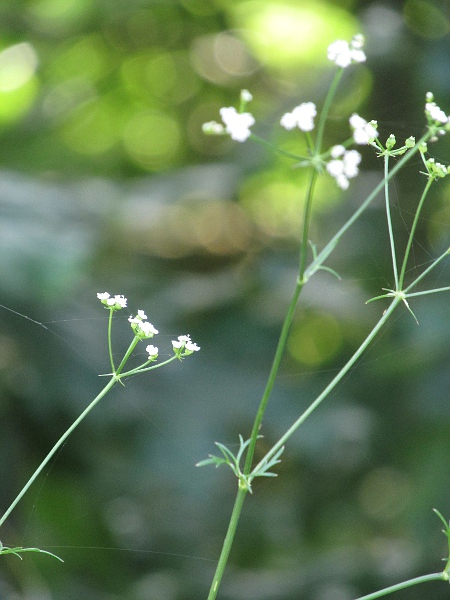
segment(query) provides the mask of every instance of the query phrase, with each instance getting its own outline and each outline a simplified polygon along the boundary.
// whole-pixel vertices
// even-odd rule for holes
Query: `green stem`
[[[412,289],[424,278],[434,269],[439,265],[441,261],[445,259],[450,253],[450,247],[436,259],[410,284],[405,288],[404,292],[409,296],[409,290]],[[447,288],[441,288],[435,291],[442,291]],[[425,292],[428,293],[433,293],[433,290]],[[410,294],[413,295],[418,295],[421,293]]]
[[[364,596],[359,598],[358,600],[374,600],[397,591],[422,583],[426,582],[431,581],[441,580],[446,581],[447,579],[443,573],[434,573],[428,575],[417,577],[406,581],[383,589],[373,593]]]
[[[113,309],[110,309],[110,311],[108,323],[108,349],[111,367],[112,373],[116,372],[115,371],[112,349],[112,319],[114,311]]]
[[[139,336],[135,336],[131,343],[122,360],[116,371],[114,372],[116,376],[118,376],[128,360],[134,349],[140,340]]]
[[[407,296],[408,298],[413,297],[424,295],[430,295],[428,294],[438,293],[446,291],[450,291],[450,286],[446,286],[448,287],[439,288],[412,293],[408,293]]]
[[[250,473],[254,454],[259,432],[261,427],[263,418],[275,381],[281,361],[287,339],[294,315],[300,293],[304,284],[300,281],[297,282],[282,328],[274,357],[268,379],[266,385],[253,425],[250,442],[246,455],[246,459],[243,472],[246,476]]]
[[[0,519],[0,527],[16,506],[35,480],[52,457],[74,430],[95,406],[106,394],[114,385],[118,381],[114,375],[103,389],[94,399],[58,440],[33,474],[7,510]]]
[[[221,553],[208,596],[207,600],[214,600],[216,597],[218,592],[222,577],[224,573],[234,538],[236,531],[244,500],[247,494],[248,490],[244,488],[239,488],[234,505],[228,528]]]
[[[419,218],[425,199],[434,180],[434,179],[430,177],[427,182],[417,207],[414,219],[409,236],[405,253],[400,274],[399,281],[400,290],[402,289],[408,260],[414,236],[417,226]]]
[[[392,224],[390,207],[389,186],[389,156],[387,153],[384,157],[384,164],[385,186],[385,197],[386,213],[388,228],[393,269],[395,285],[396,292],[401,288],[398,287],[399,283],[398,279],[397,262]]]
[[[270,450],[266,454],[263,458],[253,470],[252,473],[256,473],[285,443],[295,432],[299,427],[321,403],[330,393],[342,379],[363,353],[381,329],[397,306],[402,301],[400,297],[395,297],[381,318],[361,345],[344,366],[328,385],[322,392],[300,416]]]
[[[312,209],[313,193],[318,174],[314,168],[310,174],[306,195],[306,199],[303,220],[303,226],[299,265],[299,280],[303,282],[306,266],[308,249],[309,233]]]
[[[143,373],[163,366],[173,361],[179,357],[175,355],[164,361],[148,367],[142,368],[151,361],[148,361],[142,365],[124,373],[120,375],[120,379],[134,375],[139,373]]]

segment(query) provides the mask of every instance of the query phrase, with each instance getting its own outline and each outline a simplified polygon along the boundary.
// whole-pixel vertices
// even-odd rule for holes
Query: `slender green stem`
[[[38,476],[52,457],[74,430],[89,413],[94,407],[106,394],[114,385],[118,381],[114,375],[103,389],[94,399],[59,439],[47,455],[43,460],[20,492],[10,506],[3,515],[0,520],[0,526],[2,525]]]
[[[417,577],[395,585],[391,586],[370,594],[364,596],[359,598],[358,600],[375,600],[381,597],[406,588],[423,583],[430,581],[442,580],[446,581],[447,579],[444,573],[434,573],[428,575]]]
[[[221,553],[208,596],[207,600],[213,600],[216,598],[219,588],[226,566],[233,542],[242,508],[248,490],[244,488],[239,488],[234,505],[228,528]]]
[[[309,233],[312,211],[313,193],[318,174],[316,170],[312,169],[311,171],[306,194],[305,209],[304,208],[303,225],[302,238],[300,250],[299,269],[299,280],[303,282],[306,265],[308,251]]]
[[[446,286],[448,287],[439,288],[412,293],[408,293],[407,296],[408,298],[417,296],[426,295],[447,291],[450,291],[450,286]]]
[[[420,215],[425,199],[434,180],[431,176],[428,180],[420,199],[419,203],[417,207],[413,223],[410,232],[405,252],[400,274],[399,280],[399,284],[400,288],[397,289],[402,289],[408,261],[411,249],[414,236],[417,226]]]
[[[145,372],[159,368],[179,358],[175,354],[165,361],[158,363],[148,367],[142,368],[151,361],[148,361],[142,365],[124,373],[120,375],[120,379],[124,379],[125,377],[129,377],[136,374]]]
[[[413,288],[424,278],[442,262],[450,253],[450,247],[436,259],[410,284],[405,288],[404,293],[410,295],[409,290]],[[446,288],[441,288],[440,290],[444,290]],[[432,293],[432,291],[428,291],[428,293]],[[419,295],[419,293],[415,293],[417,294],[412,295]]]
[[[251,435],[250,442],[246,455],[246,459],[243,472],[246,476],[250,473],[257,440],[263,418],[275,381],[281,361],[289,332],[295,312],[299,296],[303,286],[303,282],[297,281],[295,289],[285,317],[274,357],[268,379],[266,385],[254,422]]]
[[[392,226],[391,213],[390,207],[389,186],[389,155],[385,153],[384,160],[385,190],[385,197],[386,213],[389,236],[392,260],[394,279],[396,292],[401,288],[398,287],[399,283],[398,280],[397,261],[395,247],[395,243]]]
[[[131,343],[115,373],[118,376],[121,372],[123,368],[128,360],[134,349],[140,340],[139,336],[135,336]]]
[[[113,358],[112,345],[112,321],[113,313],[115,312],[114,309],[110,309],[110,311],[108,323],[108,349],[111,367],[112,372],[114,373],[115,371],[115,367]]]
[[[285,443],[295,432],[299,427],[321,403],[330,393],[342,379],[363,353],[375,337],[386,322],[399,303],[402,301],[400,297],[395,297],[378,322],[357,350],[323,391],[300,416],[277,442],[266,454],[263,458],[253,470],[252,473],[256,473]]]

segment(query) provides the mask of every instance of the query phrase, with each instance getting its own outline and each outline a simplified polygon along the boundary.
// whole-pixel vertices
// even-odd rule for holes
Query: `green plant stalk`
[[[110,361],[112,374],[113,373],[115,372],[115,367],[113,358],[112,347],[112,319],[114,310],[110,308],[110,312],[108,322],[108,350]]]
[[[118,380],[114,374],[102,390],[79,416],[59,439],[52,448],[43,460],[12,503],[0,519],[0,528],[11,513],[38,476],[46,465],[56,452],[75,429],[83,420],[95,406],[106,394],[114,385]]]
[[[450,253],[450,248],[449,248],[444,252],[436,259],[410,284],[405,288],[404,292],[408,297],[413,296],[422,295],[436,292],[441,291],[446,291],[446,287],[434,290],[430,290],[409,294],[409,290],[413,289],[419,282],[423,279],[443,261]]]
[[[144,365],[148,364],[148,361],[142,365],[124,373],[120,374],[120,379],[123,379],[139,373],[142,373],[159,368],[167,364],[172,362],[179,358],[175,355],[164,361],[148,367],[144,368],[143,369]]]
[[[280,365],[290,328],[301,291],[306,280],[304,276],[308,251],[309,232],[312,212],[313,193],[318,174],[317,170],[313,168],[311,170],[305,198],[305,204],[303,218],[302,239],[300,248],[299,265],[299,274],[296,285],[282,328],[266,386],[253,424],[250,442],[246,456],[244,468],[244,476],[250,473],[258,436],[264,415]],[[325,123],[335,94],[344,70],[342,68],[337,71],[326,98],[320,115],[314,151],[317,155],[320,153]]]
[[[399,285],[398,278],[397,261],[395,247],[395,242],[393,232],[392,224],[390,207],[389,186],[389,156],[387,153],[384,157],[385,190],[385,197],[386,213],[389,237],[391,252],[393,270],[395,285],[395,289],[398,291],[400,288],[397,286]]]
[[[389,306],[384,312],[381,318],[360,346],[339,372],[320,394],[300,416],[270,450],[266,454],[263,458],[253,470],[255,472],[276,453],[295,432],[298,428],[333,390],[360,357],[370,344],[398,305],[403,300],[399,297],[395,297]]]
[[[425,200],[434,179],[430,177],[427,182],[417,207],[414,219],[409,235],[404,257],[399,278],[398,286],[400,286],[400,290],[402,289],[408,261],[411,249],[414,236],[417,226],[420,214]]]
[[[435,573],[426,575],[414,578],[398,584],[391,586],[370,594],[361,597],[356,600],[375,600],[381,597],[409,587],[430,581],[442,580],[446,581],[447,579],[444,573]]]
[[[246,454],[246,458],[243,472],[246,476],[250,473],[255,449],[263,418],[275,381],[277,375],[292,322],[300,293],[304,284],[298,280],[284,321],[269,375],[263,395],[253,424],[250,443]]]
[[[266,385],[254,421],[243,471],[244,475],[248,475],[251,471],[256,445],[264,414],[275,382],[298,301],[302,289],[305,281],[299,276],[284,320],[274,357]],[[243,504],[248,490],[240,487],[236,499],[221,552],[208,597],[208,600],[212,600],[216,598],[222,577],[226,567]],[[316,178],[316,172],[312,171],[308,188],[305,206],[305,221],[309,224],[310,220],[306,215],[308,210],[310,213],[311,199]],[[309,232],[304,228],[303,235],[307,242]],[[307,252],[307,243],[304,251]]]
[[[308,252],[309,234],[312,212],[312,205],[314,188],[317,180],[318,173],[314,168],[310,175],[306,195],[306,199],[304,211],[303,222],[302,238],[300,250],[299,265],[299,280],[304,283],[304,277]]]
[[[280,365],[300,294],[305,282],[303,277],[304,273],[308,248],[308,236],[311,217],[311,210],[314,187],[317,177],[317,172],[312,169],[306,194],[301,249],[300,247],[299,273],[293,295],[291,300],[285,317],[267,382],[254,421],[250,438],[250,443],[246,454],[246,458],[244,466],[244,475],[248,475],[251,471],[252,463],[257,441],[263,418],[275,381]]]
[[[137,345],[140,340],[139,336],[135,336],[131,343],[122,360],[117,369],[117,370],[113,371],[114,376],[118,379],[121,372],[132,353],[134,349]]]
[[[291,426],[272,448],[271,448],[252,471],[255,472],[278,451],[297,429],[306,419],[320,404],[334,388],[367,348],[399,303],[403,301],[402,295],[396,295],[389,306],[383,313],[381,318],[357,350],[336,376],[317,398]],[[409,290],[413,289],[421,280],[442,262],[442,260],[450,254],[450,248],[433,261],[431,265],[412,282],[404,291],[407,297],[414,296],[423,295],[440,291],[448,291],[449,287],[409,294]]]
[[[254,422],[244,467],[244,475],[250,474],[254,454],[259,433],[263,418],[279,368],[290,328],[301,291],[306,282],[329,255],[343,235],[369,205],[384,186],[384,180],[380,183],[359,208],[330,241],[307,269],[301,268],[304,263],[307,250],[312,198],[313,190],[317,174],[315,170],[311,175],[305,205],[305,213],[302,242],[300,254],[299,277],[285,318],[266,386]],[[229,555],[244,501],[248,490],[239,489],[237,496],[209,595],[207,600],[215,600]],[[335,386],[356,361],[378,332],[389,316],[402,299],[396,297],[392,302],[377,325],[357,352],[333,381]],[[336,75],[328,94],[320,117],[315,147],[316,153],[320,150],[326,117],[343,71],[342,68]],[[428,140],[433,135],[428,131],[411,150],[405,154],[388,175],[389,181],[410,159],[418,150],[420,145]],[[269,452],[253,471],[274,455],[284,444],[279,441]],[[321,395],[309,408],[309,413],[300,417],[304,420],[320,403],[325,396]],[[296,421],[287,433],[296,425],[290,434],[283,439],[288,439],[301,423]],[[332,388],[328,386],[326,390],[328,395]]]
[[[245,487],[239,487],[227,531],[218,563],[213,579],[207,600],[215,600],[227,563],[228,559],[234,539],[243,504],[248,491]]]

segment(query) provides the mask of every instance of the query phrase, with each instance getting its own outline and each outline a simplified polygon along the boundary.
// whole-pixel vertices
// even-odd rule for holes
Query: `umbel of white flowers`
[[[245,142],[251,135],[251,127],[256,122],[251,112],[245,112],[245,107],[252,99],[252,94],[247,90],[242,90],[240,97],[240,113],[233,107],[224,107],[219,110],[223,124],[212,121],[203,125],[203,131],[208,134],[215,135],[229,135],[234,141]],[[342,145],[333,147],[330,154],[331,159],[327,164],[327,171],[336,181],[337,185],[343,189],[347,189],[350,179],[356,177],[361,157],[356,150],[346,150]],[[341,68],[345,68],[354,63],[364,62],[366,57],[362,49],[364,44],[364,37],[360,34],[356,34],[350,43],[340,40],[333,42],[328,48],[327,53],[328,59]],[[283,115],[280,120],[281,126],[288,130],[298,129],[306,133],[313,131],[315,125],[314,120],[317,115],[317,110],[314,102],[304,102]],[[353,139],[356,144],[364,144],[373,143],[378,134],[375,121],[369,123],[355,113],[350,119],[350,125],[353,131]]]
[[[147,320],[147,316],[143,310],[138,310],[136,317],[130,316],[128,319],[135,336],[141,340],[152,338],[160,332]],[[172,340],[173,351],[178,358],[182,358],[200,350],[200,347],[192,341],[189,335],[180,335],[176,340]],[[127,306],[127,299],[122,295],[116,295],[111,297],[109,293],[97,293],[98,298],[106,308],[112,312],[119,310]],[[152,361],[157,359],[159,351],[157,347],[149,344],[146,348],[148,355],[148,360]]]

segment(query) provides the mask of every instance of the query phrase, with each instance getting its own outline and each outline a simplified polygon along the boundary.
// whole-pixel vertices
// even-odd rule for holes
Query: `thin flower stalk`
[[[364,596],[357,599],[358,600],[375,600],[382,597],[412,586],[427,582],[441,580],[439,581],[444,581],[448,580],[443,573],[433,573],[426,575],[417,577],[398,584],[393,585],[373,593]]]
[[[430,188],[434,180],[433,178],[428,178],[425,188],[422,194],[418,205],[415,214],[412,226],[409,235],[401,269],[397,287],[398,291],[402,289],[408,261],[415,233],[419,219],[421,211],[423,207],[424,202],[428,194]]]
[[[389,184],[389,154],[385,154],[384,161],[385,201],[387,222],[391,254],[393,270],[395,285],[396,290],[400,289],[399,284],[396,253],[395,246],[395,242],[393,232],[391,214],[390,207]]]
[[[127,377],[162,367],[176,359],[180,360],[201,349],[191,340],[189,335],[178,336],[178,340],[172,342],[174,355],[165,361],[149,366],[150,363],[157,359],[158,349],[151,345],[147,346],[148,360],[140,366],[122,374],[122,371],[137,345],[139,341],[153,337],[158,332],[147,320],[144,311],[139,310],[137,316],[129,318],[134,335],[134,337],[117,369],[114,366],[111,337],[113,313],[127,306],[127,300],[121,294],[111,297],[108,292],[96,294],[109,313],[108,330],[108,350],[112,373],[108,374],[110,380],[100,392],[62,435],[47,454],[27,482],[0,519],[0,528],[50,460],[71,434],[99,402],[111,389],[116,383]],[[4,549],[0,542],[0,554],[39,551],[38,549]]]
[[[379,332],[391,315],[401,301],[401,298],[395,297],[389,306],[384,312],[381,318],[363,342],[352,356],[333,379],[322,392],[298,418],[272,447],[265,455],[252,471],[249,478],[260,469],[284,446],[286,442],[297,430],[304,422],[333,390],[364,352]]]
[[[14,500],[0,519],[0,528],[11,513],[50,460],[66,440],[76,428],[92,410],[98,403],[110,390],[114,386],[117,381],[117,377],[113,376],[102,390],[92,401],[58,440],[43,460]]]

